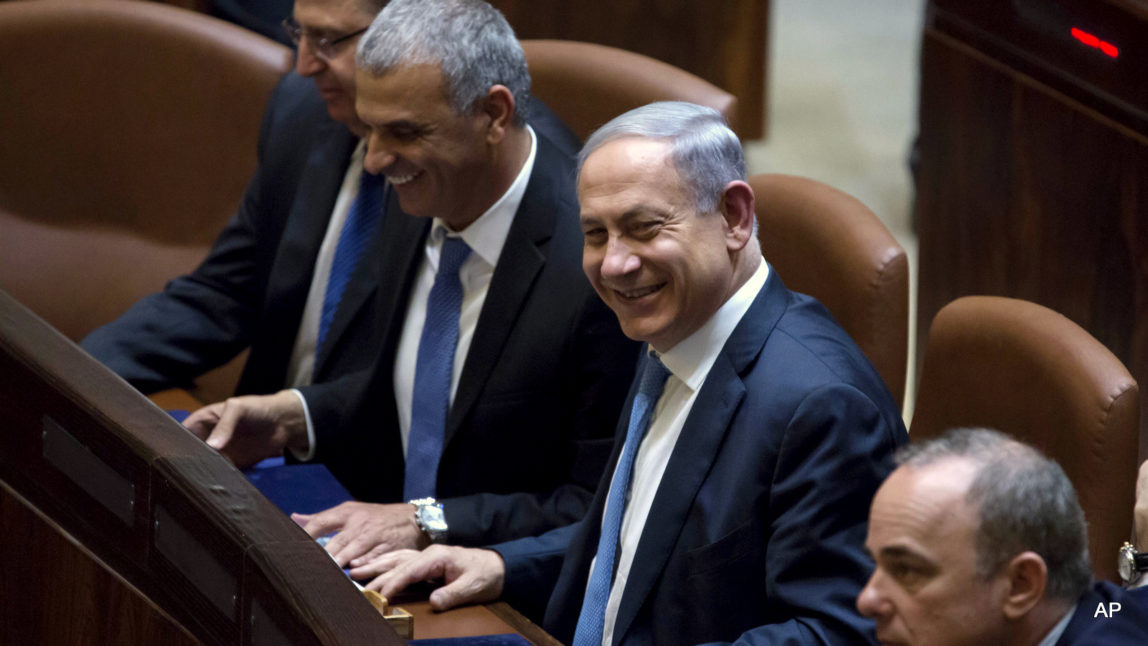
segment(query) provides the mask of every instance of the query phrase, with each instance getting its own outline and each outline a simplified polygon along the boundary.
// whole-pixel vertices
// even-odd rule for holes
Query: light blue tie
[[[472,250],[461,238],[446,237],[442,246],[437,274],[428,298],[425,320],[416,359],[411,423],[405,469],[404,500],[434,496],[438,465],[443,447],[447,414],[450,407],[450,390],[459,329],[462,292],[459,269]]]
[[[648,428],[654,407],[662,393],[670,371],[651,353],[645,365],[638,392],[635,396],[630,417],[625,443],[612,480],[602,521],[602,528],[593,569],[579,617],[572,646],[600,646],[603,636],[605,613],[614,574],[615,557],[625,505],[628,501],[633,466],[638,449]]]
[[[346,286],[359,263],[378,226],[384,206],[385,178],[381,175],[374,175],[364,170],[361,175],[359,190],[351,206],[338,240],[325,292],[315,349],[317,361],[328,331],[334,318]]]

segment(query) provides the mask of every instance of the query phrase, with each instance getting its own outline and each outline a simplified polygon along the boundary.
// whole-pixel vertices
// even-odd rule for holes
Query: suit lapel
[[[380,306],[377,316],[378,324],[382,326],[383,364],[389,373],[392,367],[396,350],[405,320],[411,289],[425,249],[425,242],[432,223],[431,219],[412,216],[402,211],[394,191],[390,191],[379,233],[382,242],[378,248],[379,255],[373,269],[377,272],[377,279],[380,285],[385,284],[388,288],[379,290],[376,297]]]
[[[695,498],[719,453],[732,419],[746,392],[741,376],[759,354],[767,338],[786,307],[784,288],[771,270],[769,279],[727,341],[707,376],[687,418],[660,483],[641,535],[620,605],[613,634],[615,644],[620,644],[665,567]]]
[[[538,147],[531,177],[510,229],[493,275],[465,362],[453,403],[448,417],[445,438],[448,443],[473,407],[494,367],[500,358],[507,339],[513,330],[538,276],[546,263],[546,246],[555,228],[555,206],[561,199],[555,195],[560,186],[551,173],[554,168],[565,169],[569,165],[556,162],[553,158],[556,153],[542,137],[538,137]]]
[[[296,192],[298,197],[287,220],[279,251],[269,277],[265,298],[267,320],[274,322],[268,329],[283,336],[269,347],[279,348],[275,373],[280,381],[284,378],[310,286],[316,259],[330,221],[330,217],[357,139],[341,124],[333,123],[316,133],[317,144],[309,156]]]
[[[372,241],[358,265],[354,270],[339,302],[335,317],[327,334],[327,341],[319,351],[314,371],[316,381],[320,380],[321,372],[328,358],[343,339],[344,334],[376,289],[379,281],[379,263],[369,256],[379,254],[385,244],[382,222],[380,222]],[[387,210],[392,192],[388,186],[383,208]]]

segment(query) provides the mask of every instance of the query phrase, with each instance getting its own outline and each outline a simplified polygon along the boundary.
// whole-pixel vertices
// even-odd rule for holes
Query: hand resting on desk
[[[307,438],[306,421],[302,405],[296,395],[287,389],[271,395],[234,397],[196,410],[183,421],[185,427],[240,468],[246,468],[265,458],[282,455],[284,448],[290,446],[300,451],[307,451]]]
[[[415,506],[406,503],[377,504],[349,501],[315,514],[292,514],[291,518],[314,538],[337,532],[327,543],[325,548],[341,567],[351,566],[357,568],[388,552],[408,548],[420,549],[430,543],[417,524],[414,516]],[[357,580],[369,575],[358,576],[353,569],[350,575]]]
[[[374,559],[369,564],[353,569],[352,577],[359,578],[380,574],[365,587],[378,591],[387,598],[393,597],[410,585],[425,581],[442,580],[446,583],[432,592],[429,598],[432,608],[441,611],[461,605],[494,601],[501,596],[505,575],[505,567],[501,555],[491,550],[440,545],[433,545],[422,551],[404,550],[388,553]]]

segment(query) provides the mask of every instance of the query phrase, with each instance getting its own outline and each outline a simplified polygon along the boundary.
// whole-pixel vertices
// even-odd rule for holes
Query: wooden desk
[[[559,642],[538,626],[504,602],[459,608],[444,612],[434,612],[427,600],[396,604],[414,616],[415,639],[445,638],[513,633],[521,634],[537,646],[561,646]],[[183,389],[170,389],[149,395],[150,400],[164,410],[195,410],[204,404]]]
[[[431,609],[428,601],[416,601],[398,605],[414,615],[415,639],[423,639],[518,633],[537,646],[562,646],[559,642],[528,619],[503,602],[458,608],[443,612],[436,612]]]
[[[399,644],[403,643],[317,544],[253,488],[242,474],[121,380],[0,290],[0,409],[5,415],[0,447],[0,643],[66,644],[89,643],[196,645],[205,644],[331,646]],[[457,634],[485,625],[488,633],[531,627],[497,604],[437,615],[427,613],[422,627],[428,636],[450,630]],[[554,644],[533,634],[536,645]]]

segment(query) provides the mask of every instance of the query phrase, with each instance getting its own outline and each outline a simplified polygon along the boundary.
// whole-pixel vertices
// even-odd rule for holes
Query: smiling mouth
[[[422,172],[416,172],[408,175],[388,175],[387,179],[390,184],[394,186],[401,186],[408,183],[419,176]]]
[[[664,287],[666,283],[659,284],[625,291],[617,289],[614,290],[615,294],[624,300],[637,300],[654,293],[658,291]]]

